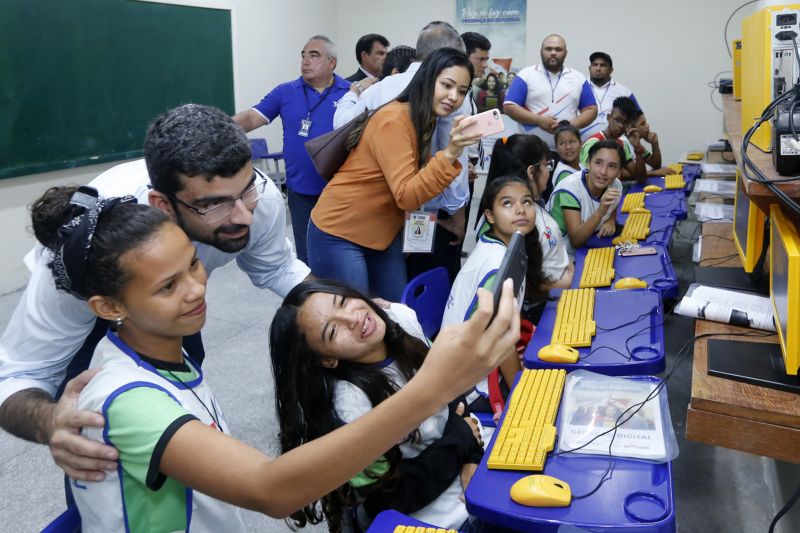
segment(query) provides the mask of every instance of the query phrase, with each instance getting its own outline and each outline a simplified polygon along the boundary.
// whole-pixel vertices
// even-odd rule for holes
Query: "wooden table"
[[[707,338],[695,342],[694,351],[691,398],[687,413],[686,434],[687,439],[722,447],[730,448],[794,463],[800,463],[800,395],[707,375]],[[709,222],[703,225],[702,265],[712,263],[711,258],[725,257],[737,252],[732,241],[717,237],[732,237],[732,227],[730,223]],[[743,333],[755,330],[697,319],[695,334],[714,333]],[[746,338],[731,336],[712,337],[743,342],[766,342],[777,343],[777,336],[759,338]],[[719,258],[713,261],[714,266],[728,266],[741,268],[741,262],[737,256],[720,263]]]

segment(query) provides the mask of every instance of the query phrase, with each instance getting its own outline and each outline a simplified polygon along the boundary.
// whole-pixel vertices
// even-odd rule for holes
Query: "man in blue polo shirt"
[[[310,213],[317,201],[326,183],[316,170],[304,147],[306,141],[331,131],[337,101],[350,90],[350,83],[334,73],[337,61],[335,45],[329,38],[316,34],[305,45],[301,54],[301,76],[295,80],[280,84],[271,91],[255,106],[234,116],[234,120],[248,132],[267,124],[280,115],[283,126],[283,149],[286,166],[286,178],[289,208],[298,258],[307,264],[306,235]]]
[[[514,79],[506,94],[503,107],[505,113],[520,124],[526,133],[533,133],[540,137],[554,150],[554,140],[552,134],[560,121],[566,120],[579,129],[589,126],[597,115],[597,106],[595,98],[585,77],[579,72],[564,65],[567,49],[564,39],[559,35],[551,34],[543,40],[540,52],[542,63],[522,69]]]

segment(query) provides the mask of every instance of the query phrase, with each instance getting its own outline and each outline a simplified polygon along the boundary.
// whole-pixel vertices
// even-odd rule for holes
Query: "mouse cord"
[[[773,533],[775,527],[782,516],[787,513],[800,497],[800,486],[799,484],[795,492],[792,496],[787,502],[782,509],[780,509],[770,524],[768,532]]]

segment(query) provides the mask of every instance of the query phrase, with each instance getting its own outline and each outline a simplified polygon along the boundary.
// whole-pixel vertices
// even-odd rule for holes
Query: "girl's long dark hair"
[[[408,334],[369,298],[358,291],[337,281],[317,279],[300,283],[289,292],[275,316],[270,329],[270,350],[273,369],[281,451],[285,453],[344,425],[335,410],[334,399],[335,382],[342,380],[352,383],[366,394],[374,407],[397,391],[399,386],[376,366],[342,361],[334,369],[321,367],[320,361],[324,355],[314,351],[308,344],[305,332],[301,331],[297,318],[300,308],[312,294],[322,292],[363,300],[386,324],[385,345],[397,368],[406,380],[410,380],[422,364],[428,348],[424,342]],[[307,523],[316,524],[327,518],[330,531],[338,531],[345,506],[355,503],[352,493],[347,484],[321,499],[321,509],[315,501],[290,516],[296,527],[304,527]],[[384,484],[392,479],[402,458],[399,447],[396,445],[383,455],[390,466],[386,473],[378,477]]]
[[[471,81],[474,75],[474,69],[467,56],[461,51],[451,48],[440,48],[428,56],[423,62],[408,87],[397,97],[397,101],[409,103],[411,119],[416,133],[420,169],[424,166],[430,157],[430,145],[436,122],[436,116],[433,111],[433,101],[437,77],[444,69],[456,66],[465,67],[469,72]],[[469,93],[464,97],[469,99]]]
[[[487,179],[487,184],[498,177],[512,175],[527,178],[527,167],[539,164],[543,157],[550,152],[543,140],[534,134],[515,134],[505,138],[498,139],[493,148]],[[533,184],[534,190],[534,195],[538,201],[544,191],[538,191],[538,184]]]
[[[526,300],[534,302],[540,301],[546,296],[547,292],[542,290],[545,279],[542,269],[543,263],[543,253],[539,239],[538,230],[534,224],[532,231],[525,236],[525,245],[528,258],[528,266],[526,274]],[[527,167],[520,171],[521,175],[507,175],[498,177],[487,183],[480,205],[480,213],[484,213],[487,209],[491,210],[496,197],[504,187],[512,183],[522,184],[534,195],[530,180],[527,179]],[[488,233],[492,234],[494,228],[490,226]]]

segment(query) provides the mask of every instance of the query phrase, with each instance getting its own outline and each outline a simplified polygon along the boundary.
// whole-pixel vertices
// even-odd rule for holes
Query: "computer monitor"
[[[779,204],[771,204],[770,209],[770,296],[773,304],[776,327],[787,374],[797,376],[800,365],[800,237],[796,228],[782,211]]]
[[[745,191],[744,183],[745,177],[737,171],[735,195],[734,218],[734,243],[741,259],[745,272],[752,273],[763,251],[763,246],[765,223],[765,214],[750,200]]]

